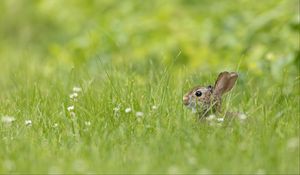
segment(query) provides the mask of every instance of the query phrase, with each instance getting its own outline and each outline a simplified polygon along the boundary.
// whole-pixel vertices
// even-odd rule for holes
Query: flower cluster
[[[27,126],[31,126],[32,125],[32,121],[30,120],[25,120],[25,125]]]
[[[75,101],[76,103],[78,99],[77,99],[79,95],[78,94],[83,90],[79,87],[75,87],[77,86],[73,87],[73,91],[72,92],[69,96],[70,100],[71,98],[71,103],[73,103],[69,106],[67,108],[68,111],[70,116],[73,117],[77,116],[76,115],[75,110]]]
[[[4,115],[6,116],[2,116],[1,118],[1,122],[4,124],[8,125],[8,126],[12,124],[12,123],[16,121],[16,118],[12,116]],[[27,126],[31,126],[32,125],[32,121],[30,120],[25,120],[24,124]]]
[[[82,93],[82,89],[80,87],[76,86],[74,87],[73,88],[71,94],[69,96],[71,102],[69,106],[67,108],[68,113],[72,120],[73,119],[77,124],[76,113],[76,103],[78,100],[78,96],[79,98],[81,91]],[[85,121],[84,123],[87,127],[91,126],[91,122],[89,121]],[[53,127],[55,128],[59,125],[57,124],[56,123]]]
[[[128,114],[131,113],[135,113],[135,115],[138,119],[143,117],[144,116],[144,112],[140,111],[136,111],[133,109],[129,107],[128,107],[124,109],[124,112]],[[118,115],[121,110],[122,112],[121,108],[121,105],[120,104],[118,105],[117,106],[113,108],[113,111],[115,115]],[[154,105],[150,108],[154,111],[158,109],[159,108],[155,105]]]
[[[142,117],[144,115],[143,112],[139,111],[138,111],[135,113],[137,117]],[[125,113],[131,113],[133,110],[129,107],[125,109]]]

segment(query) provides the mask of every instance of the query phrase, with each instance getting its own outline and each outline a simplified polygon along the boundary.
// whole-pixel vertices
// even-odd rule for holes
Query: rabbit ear
[[[235,72],[231,72],[229,75],[229,79],[227,85],[226,92],[230,91],[234,86],[236,81],[238,77],[238,74]]]
[[[238,77],[238,74],[235,72],[230,72],[232,73],[227,72],[224,72],[220,73],[215,83],[214,89],[214,93],[217,95],[221,95],[220,96],[229,91],[232,89]]]

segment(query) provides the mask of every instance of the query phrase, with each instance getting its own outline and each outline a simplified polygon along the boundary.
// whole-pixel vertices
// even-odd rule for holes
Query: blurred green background
[[[16,71],[24,66],[32,71],[43,70],[38,72],[47,75],[63,71],[69,72],[72,67],[88,66],[89,71],[93,72],[93,66],[96,60],[100,58],[114,64],[138,65],[148,59],[152,59],[165,64],[173,62],[176,57],[175,65],[179,68],[185,67],[188,72],[200,72],[226,70],[231,70],[239,68],[261,76],[270,76],[277,81],[282,81],[283,77],[293,77],[290,81],[300,74],[296,73],[300,62],[298,42],[299,25],[298,0],[269,0],[257,2],[250,0],[229,1],[191,0],[118,1],[108,0],[65,1],[55,0],[48,1],[34,0],[1,0],[0,5],[0,34],[1,38],[0,49],[1,78],[9,72]]]
[[[298,0],[225,0],[221,1],[203,0],[134,0],[130,1],[112,0],[47,0],[0,0],[0,116],[11,115],[17,119],[9,128],[0,124],[0,145],[4,145],[0,152],[0,162],[4,162],[0,168],[0,172],[42,172],[72,172],[86,173],[88,169],[98,172],[116,173],[115,170],[139,173],[148,173],[155,168],[161,173],[170,172],[174,175],[172,164],[182,166],[182,172],[196,173],[200,165],[214,173],[253,173],[257,172],[276,173],[299,173],[299,136],[299,84],[299,68],[300,64],[299,35],[300,28]],[[240,76],[232,97],[225,98],[224,106],[235,104],[235,108],[249,115],[249,122],[227,126],[203,126],[193,120],[191,113],[182,106],[182,95],[194,85],[212,83],[219,71],[238,71]],[[70,118],[67,109],[71,104],[69,96],[72,86],[79,86],[83,89],[75,108],[78,121]],[[144,112],[146,117],[139,119],[132,113],[128,114],[123,111],[127,107]],[[122,104],[120,114],[116,115],[112,110]],[[28,119],[32,120],[32,127],[27,127],[23,122]],[[158,106],[157,113],[151,109],[152,104]],[[84,123],[88,121],[92,123],[89,129]],[[78,166],[84,170],[77,171]]]

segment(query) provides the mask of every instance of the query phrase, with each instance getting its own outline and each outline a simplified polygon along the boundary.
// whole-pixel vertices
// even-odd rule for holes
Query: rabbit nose
[[[183,98],[183,103],[184,105],[188,105],[189,103],[189,97],[185,96]]]

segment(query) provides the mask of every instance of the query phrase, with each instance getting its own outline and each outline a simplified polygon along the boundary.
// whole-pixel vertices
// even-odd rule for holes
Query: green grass
[[[179,0],[127,1],[110,0],[74,2],[70,1],[2,0],[0,4],[0,107],[0,174],[17,173],[148,173],[223,174],[227,173],[262,174],[299,174],[299,151],[300,81],[299,77],[300,55],[299,46],[299,2],[295,0],[267,0],[259,2],[247,0],[233,2],[204,0],[188,1]],[[221,123],[217,122],[201,123],[182,103],[182,96],[194,86],[213,84],[218,73],[225,70],[239,72],[239,78],[235,88],[223,98],[223,110],[243,112],[248,116],[246,120],[235,120]],[[81,87],[82,91],[78,93],[77,101],[70,99],[73,87]],[[6,115],[16,118],[10,124],[2,121]],[[74,106],[75,117],[68,110],[69,106]],[[135,112],[143,112],[143,117],[137,117]],[[32,125],[26,125],[25,120],[32,120]],[[126,113],[125,108],[131,108],[132,112]]]
[[[220,124],[213,123],[207,124],[197,122],[194,115],[182,106],[182,94],[189,89],[189,84],[198,84],[193,81],[187,83],[185,78],[178,79],[169,74],[168,70],[160,65],[152,65],[144,67],[150,71],[143,75],[133,68],[109,68],[99,63],[99,71],[105,69],[106,71],[93,78],[85,74],[80,76],[76,70],[62,78],[58,76],[49,78],[43,77],[32,82],[23,80],[23,76],[15,76],[8,82],[13,83],[18,82],[15,88],[9,90],[1,96],[1,113],[14,116],[16,120],[11,125],[1,124],[1,172],[36,173],[72,172],[111,173],[204,173],[208,172],[215,173],[299,173],[299,107],[299,97],[295,95],[284,95],[281,88],[274,86],[260,88],[254,86],[249,81],[251,75],[245,76],[244,82],[239,81],[234,91],[225,98],[224,107],[230,106],[231,110],[241,110],[249,115],[246,121],[238,120]],[[76,102],[70,100],[69,95],[72,91],[73,86],[83,87]],[[71,117],[67,108],[74,104],[76,117]],[[198,77],[203,82],[215,81],[213,78]],[[135,111],[143,111],[144,117],[135,116]],[[32,126],[27,126],[23,123],[28,119],[32,120]],[[124,113],[127,107],[134,109],[131,113]],[[113,109],[119,105],[121,109],[114,113]],[[214,77],[218,73],[208,73],[209,76]],[[151,109],[153,105],[158,106],[156,110]],[[90,121],[91,125],[87,126],[85,121]]]

